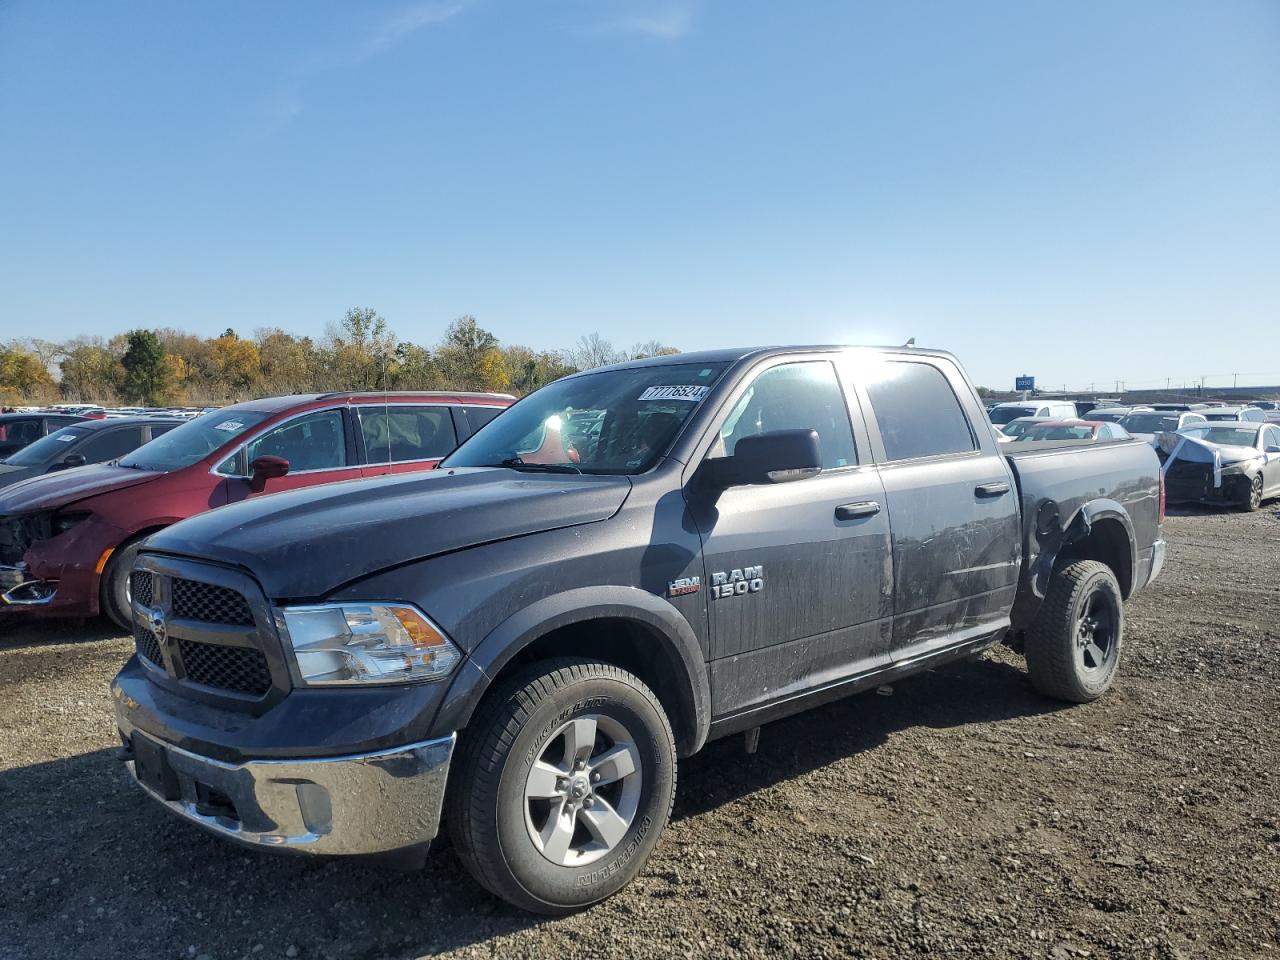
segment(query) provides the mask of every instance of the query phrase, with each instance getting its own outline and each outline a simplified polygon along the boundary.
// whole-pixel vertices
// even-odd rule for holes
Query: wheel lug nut
[[[594,801],[592,797],[588,796],[583,801],[583,806],[586,808],[590,808],[594,806]]]

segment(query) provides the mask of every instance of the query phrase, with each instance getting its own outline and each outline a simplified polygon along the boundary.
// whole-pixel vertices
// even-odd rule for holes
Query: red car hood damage
[[[33,477],[0,490],[0,516],[10,516],[60,508],[97,495],[146,483],[165,475],[164,473],[99,464]]]

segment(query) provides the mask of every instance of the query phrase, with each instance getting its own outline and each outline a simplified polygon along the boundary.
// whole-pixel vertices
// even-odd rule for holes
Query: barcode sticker
[[[668,385],[648,387],[639,397],[640,401],[653,400],[679,400],[691,402],[697,402],[704,398],[709,391],[708,386],[694,385]]]

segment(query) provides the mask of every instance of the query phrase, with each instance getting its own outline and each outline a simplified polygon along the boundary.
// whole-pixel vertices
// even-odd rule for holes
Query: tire
[[[476,880],[489,891],[524,910],[551,915],[565,914],[602,901],[626,885],[645,865],[669,819],[675,791],[676,770],[675,747],[670,724],[657,698],[637,677],[615,666],[594,661],[563,659],[536,663],[494,691],[481,706],[460,742],[446,801],[447,823],[456,852]],[[591,757],[585,766],[574,764],[572,757]],[[596,774],[615,780],[597,785]]]
[[[1260,508],[1263,499],[1264,481],[1263,474],[1260,472],[1252,479],[1244,498],[1240,504],[1240,509],[1245,512],[1255,512]]]
[[[1122,646],[1124,625],[1123,599],[1116,577],[1109,567],[1097,561],[1075,561],[1053,574],[1044,602],[1035,619],[1026,632],[1025,654],[1031,683],[1042,695],[1073,703],[1091,702],[1107,691],[1115,678]]]
[[[100,611],[107,616],[119,627],[131,632],[133,628],[129,586],[130,573],[141,544],[146,537],[140,537],[117,548],[112,554],[103,572],[100,585]]]

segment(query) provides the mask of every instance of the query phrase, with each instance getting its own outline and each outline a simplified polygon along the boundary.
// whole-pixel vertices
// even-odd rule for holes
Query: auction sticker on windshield
[[[653,400],[680,400],[692,402],[697,402],[704,398],[709,391],[710,387],[699,385],[667,385],[665,386],[653,386],[646,389],[638,399],[642,401]]]
[[[244,425],[240,421],[230,420],[215,425],[215,429],[222,431],[231,432],[237,431],[243,428]]]

